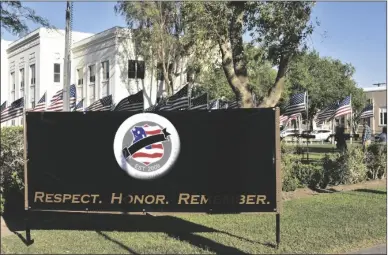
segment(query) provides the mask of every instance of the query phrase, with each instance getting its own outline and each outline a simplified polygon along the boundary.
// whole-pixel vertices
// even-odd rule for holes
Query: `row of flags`
[[[301,118],[301,113],[307,111],[308,105],[308,101],[307,92],[295,94],[291,96],[288,104],[285,108],[284,114],[280,115],[280,126],[284,123],[294,119]],[[351,96],[346,96],[342,101],[333,103],[327,107],[317,113],[316,117],[317,124],[320,125],[325,121],[340,117],[349,114],[353,114],[351,103]],[[356,117],[361,118],[368,118],[373,117],[373,104],[368,104]]]
[[[143,111],[147,112],[158,111],[193,110],[235,109],[240,107],[238,100],[228,101],[221,99],[216,99],[209,102],[208,94],[204,93],[195,97],[191,97],[192,90],[188,83],[177,92],[168,98],[161,99],[158,103],[144,110],[144,103],[143,90],[124,98],[112,109],[113,103],[112,94],[93,102],[89,107],[84,107],[84,98],[76,104],[76,89],[75,85],[70,85],[69,96],[69,102],[71,111],[76,111],[80,112],[89,111]],[[296,119],[301,118],[303,112],[307,111],[308,103],[308,97],[307,92],[291,95],[288,105],[285,108],[284,114],[280,115],[280,125],[286,122]],[[331,104],[316,115],[317,124],[320,124],[328,120],[352,113],[351,100],[351,96],[347,96],[343,101]],[[63,90],[59,90],[52,98],[49,105],[46,110],[46,103],[47,95],[45,92],[34,108],[28,111],[40,112],[41,111],[63,111]],[[1,106],[1,123],[23,115],[24,105],[24,98],[20,98],[7,107],[5,101]],[[373,103],[365,107],[358,116],[361,118],[366,118],[373,117]]]
[[[193,98],[191,96],[191,90],[188,83],[173,95],[167,98],[161,100],[156,104],[144,110],[144,103],[143,90],[140,91],[123,99],[112,109],[113,103],[112,95],[106,96],[94,102],[86,108],[85,103],[83,99],[76,103],[76,89],[75,85],[70,85],[69,96],[69,103],[71,111],[77,112],[94,111],[163,111],[186,110],[197,110],[220,109],[231,109],[240,107],[239,103],[235,100],[229,102],[221,99],[217,99],[210,102],[209,101],[207,92]],[[28,109],[27,111],[39,112],[46,111],[63,111],[63,88],[53,95],[47,108],[46,107],[47,93],[45,92],[33,109]],[[1,106],[1,123],[23,115],[24,107],[24,98],[20,98],[7,107],[5,101]]]

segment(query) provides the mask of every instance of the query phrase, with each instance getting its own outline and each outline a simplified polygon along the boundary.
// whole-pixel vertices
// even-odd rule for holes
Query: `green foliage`
[[[273,65],[281,65],[281,59],[285,57],[291,57],[303,50],[307,48],[306,39],[312,34],[314,27],[312,23],[309,24],[310,16],[315,3],[313,2],[269,2],[253,1],[247,3],[245,19],[248,31],[253,39],[253,42],[257,43],[265,48],[267,59],[271,61]]]
[[[29,31],[26,21],[30,21],[37,24],[44,26],[45,27],[52,28],[54,27],[49,24],[48,20],[36,14],[34,10],[28,7],[23,6],[20,1],[0,1],[0,14],[1,12],[0,18],[1,28],[14,35],[21,36],[26,35]]]
[[[371,179],[380,179],[385,177],[386,175],[387,157],[387,148],[386,144],[382,143],[383,144],[377,143],[373,143],[367,148],[366,157],[366,163],[368,171],[368,178]]]
[[[333,154],[329,154],[324,157],[323,162],[324,174],[327,179],[328,177],[328,184],[334,185],[347,184],[351,184],[361,182],[367,180],[367,167],[365,161],[364,153],[361,147],[355,145],[349,147],[345,154],[340,154],[339,153]]]
[[[5,199],[4,195],[11,190],[22,190],[24,187],[24,180],[23,182],[24,174],[24,150],[23,127],[5,127],[1,129],[1,143],[0,164],[0,168],[1,176],[0,180],[1,192],[1,206],[0,211],[3,212]]]
[[[250,44],[245,44],[244,49],[245,59],[247,59],[247,65],[249,81],[249,89],[255,93],[259,99],[264,97],[272,85],[276,77],[276,70],[273,69],[269,61],[264,60],[264,53],[261,48],[253,46]],[[202,71],[198,80],[209,94],[210,99],[220,98],[224,97],[229,100],[235,99],[235,95],[231,89],[225,76],[225,74],[220,63],[211,63],[209,68]]]
[[[298,162],[299,158],[299,157],[293,154],[284,154],[281,159],[282,177],[282,190],[286,192],[293,191],[297,189],[300,185],[299,181],[294,174],[294,168],[296,163],[294,162]]]
[[[292,93],[305,91],[307,90],[309,94],[309,117],[312,118],[320,110],[337,101],[339,101],[350,95],[352,96],[352,108],[354,112],[360,112],[364,106],[366,101],[365,96],[362,89],[357,88],[355,81],[352,78],[355,72],[355,68],[350,64],[345,63],[345,64],[338,60],[326,57],[320,57],[318,52],[312,51],[300,55],[291,63],[286,83],[286,92],[284,96],[286,99]]]

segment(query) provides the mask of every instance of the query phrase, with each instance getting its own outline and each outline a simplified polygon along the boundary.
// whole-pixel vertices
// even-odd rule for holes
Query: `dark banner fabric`
[[[264,109],[241,109],[209,111],[183,111],[152,113],[110,112],[28,112],[26,117],[27,157],[27,179],[28,205],[31,210],[112,211],[135,212],[194,212],[215,213],[276,212],[278,199],[276,165],[277,124],[275,108]]]

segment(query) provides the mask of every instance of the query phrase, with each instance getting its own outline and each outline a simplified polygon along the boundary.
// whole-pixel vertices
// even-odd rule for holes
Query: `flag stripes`
[[[87,107],[85,111],[109,111],[111,110],[112,102],[112,95],[109,95],[105,97],[96,101],[93,103],[88,107]]]
[[[46,106],[46,91],[33,109],[30,111],[36,112],[40,112],[45,110]]]
[[[370,104],[368,105],[362,110],[360,114],[360,118],[370,118],[374,116],[373,109],[373,104]]]
[[[23,115],[24,105],[24,97],[21,98],[13,102],[11,105],[1,112],[1,122],[5,122],[7,121]]]
[[[142,90],[137,93],[133,95],[126,97],[119,102],[114,109],[114,111],[143,111],[144,107],[144,101],[143,94],[143,90]]]

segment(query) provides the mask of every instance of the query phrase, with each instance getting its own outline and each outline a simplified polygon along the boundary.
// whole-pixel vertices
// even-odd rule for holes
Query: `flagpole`
[[[306,120],[307,126],[307,131],[310,131],[309,113],[309,106],[308,91],[306,91],[306,114],[307,122]],[[307,153],[307,163],[309,160],[309,149],[308,145],[309,141],[309,138],[306,138],[306,143],[307,147],[306,145]]]
[[[352,124],[353,118],[352,114],[353,116],[352,101],[352,97],[350,94],[350,106],[351,110],[350,117],[350,144],[352,144],[352,132],[353,134],[352,129]]]
[[[375,132],[375,122],[374,107],[374,98],[372,98],[372,115],[373,113],[372,117],[373,115],[372,120],[373,125],[372,130],[373,135]]]
[[[66,19],[65,40],[65,51],[64,58],[63,79],[63,111],[67,112],[68,110],[69,112],[69,94],[70,74],[70,68],[69,63],[70,59],[69,54],[70,56],[70,37],[69,39],[70,33],[70,3],[71,2],[67,1],[66,15]]]

